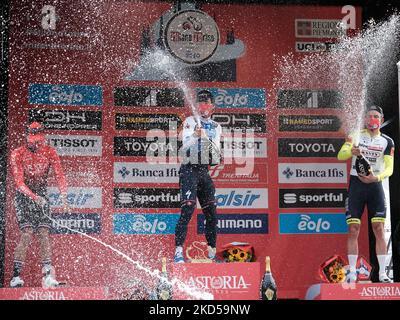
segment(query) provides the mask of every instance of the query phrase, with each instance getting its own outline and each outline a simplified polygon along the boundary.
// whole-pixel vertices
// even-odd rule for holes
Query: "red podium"
[[[179,300],[192,300],[197,298],[190,294],[191,290],[199,292],[211,293],[214,300],[259,300],[260,276],[260,263],[256,262],[236,263],[196,263],[174,264],[172,268],[171,278],[175,277],[185,283],[187,291],[179,289],[179,285],[174,285],[174,299]]]
[[[305,298],[307,300],[400,300],[400,283],[393,283],[389,284],[381,283],[366,283],[348,284],[342,283],[344,284],[316,284],[310,287],[307,292]]]
[[[105,288],[99,287],[65,287],[44,289],[39,287],[26,287],[22,288],[4,288],[0,289],[0,300],[107,300],[107,293]]]

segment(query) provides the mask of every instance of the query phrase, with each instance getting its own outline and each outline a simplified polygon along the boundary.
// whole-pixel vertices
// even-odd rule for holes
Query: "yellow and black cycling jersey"
[[[392,139],[386,135],[381,133],[372,137],[368,131],[365,129],[360,131],[359,143],[359,147],[362,154],[370,163],[373,174],[378,177],[380,182],[387,177],[391,176],[393,172],[394,162],[394,143]],[[352,165],[350,175],[356,176],[358,175],[355,167],[356,156],[352,156],[351,150],[354,144],[350,142],[345,142],[337,156],[339,160],[346,160],[352,157]],[[354,133],[349,136],[354,138]]]

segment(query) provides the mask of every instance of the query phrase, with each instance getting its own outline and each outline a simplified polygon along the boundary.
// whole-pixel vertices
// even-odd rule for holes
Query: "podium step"
[[[345,283],[341,284],[316,284],[311,286],[307,291],[305,298],[307,300],[400,300],[400,283],[384,284],[386,283],[362,283],[350,284]]]

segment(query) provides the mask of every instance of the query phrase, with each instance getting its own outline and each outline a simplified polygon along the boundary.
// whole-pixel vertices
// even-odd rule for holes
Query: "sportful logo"
[[[98,187],[70,187],[67,191],[67,201],[68,205],[72,208],[102,208],[102,188]],[[61,195],[58,188],[52,187],[47,187],[47,193],[49,200],[50,207],[58,208],[62,207]]]
[[[268,234],[268,214],[217,214],[217,232],[220,234]],[[205,231],[205,224],[206,222],[204,214],[198,215],[197,232],[202,235]]]
[[[51,146],[52,146],[56,149],[59,156],[102,156],[102,136],[94,136],[72,135],[46,135],[47,138]]]
[[[221,108],[266,108],[266,94],[265,89],[245,88],[226,88],[222,89],[218,88],[206,88],[214,97],[216,107]],[[203,90],[202,88],[198,88],[197,91]]]
[[[29,84],[29,103],[32,104],[61,105],[84,106],[102,106],[103,102],[102,89],[100,86],[83,85],[70,85],[64,84],[60,85],[42,84]]]
[[[281,234],[326,234],[347,233],[347,225],[345,219],[345,215],[340,213],[338,214],[329,213],[325,214],[316,214],[312,213],[308,214],[299,214],[291,213],[289,214],[279,214],[279,226]]]
[[[345,200],[347,196],[347,189],[279,189],[279,208],[312,208],[314,207],[319,208],[341,208],[345,207]]]
[[[114,188],[114,206],[117,208],[180,208],[180,189],[154,188],[140,189],[134,188]]]
[[[179,168],[179,164],[154,164],[134,162],[114,162],[114,182],[119,183],[178,183],[179,179],[179,173],[178,175]]]
[[[279,177],[279,183],[347,183],[347,165],[343,163],[327,163],[323,164],[319,163],[278,163]]]
[[[220,208],[234,209],[235,208],[247,208],[264,209],[268,208],[268,188],[237,188],[233,189],[223,188],[218,188],[215,195],[216,199],[217,206]],[[198,209],[200,206],[198,203]]]
[[[129,214],[113,214],[113,230],[114,234],[175,234],[175,227],[181,214]]]

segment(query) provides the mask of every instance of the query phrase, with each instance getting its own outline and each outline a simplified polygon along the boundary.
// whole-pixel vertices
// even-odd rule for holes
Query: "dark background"
[[[400,283],[400,197],[398,193],[400,182],[400,170],[396,169],[400,160],[399,102],[398,91],[398,83],[396,62],[400,60],[400,36],[398,36],[396,45],[393,52],[387,52],[393,57],[391,65],[387,66],[386,70],[372,78],[369,84],[368,99],[381,106],[384,110],[386,120],[394,120],[381,131],[394,139],[397,149],[395,153],[395,168],[394,173],[390,180],[390,197],[393,249],[394,281]],[[2,0],[0,6],[1,32],[0,107],[0,288],[4,281],[4,236],[5,231],[4,216],[7,154],[7,96],[8,74],[8,44],[9,12],[9,0]],[[280,5],[314,5],[319,6],[336,5],[358,5],[362,7],[363,17],[363,24],[372,18],[377,22],[385,20],[393,13],[400,10],[400,1],[371,0],[347,1],[336,0],[338,1],[294,0],[290,1],[278,0],[255,0],[251,1],[235,0],[213,0],[208,1],[197,1],[201,3],[236,3]],[[374,270],[378,271],[375,250],[375,240],[370,226],[370,249],[371,263],[375,266]],[[374,271],[373,281],[377,279],[377,275]],[[400,35],[400,25],[396,33]],[[172,3],[174,1],[163,1]]]

